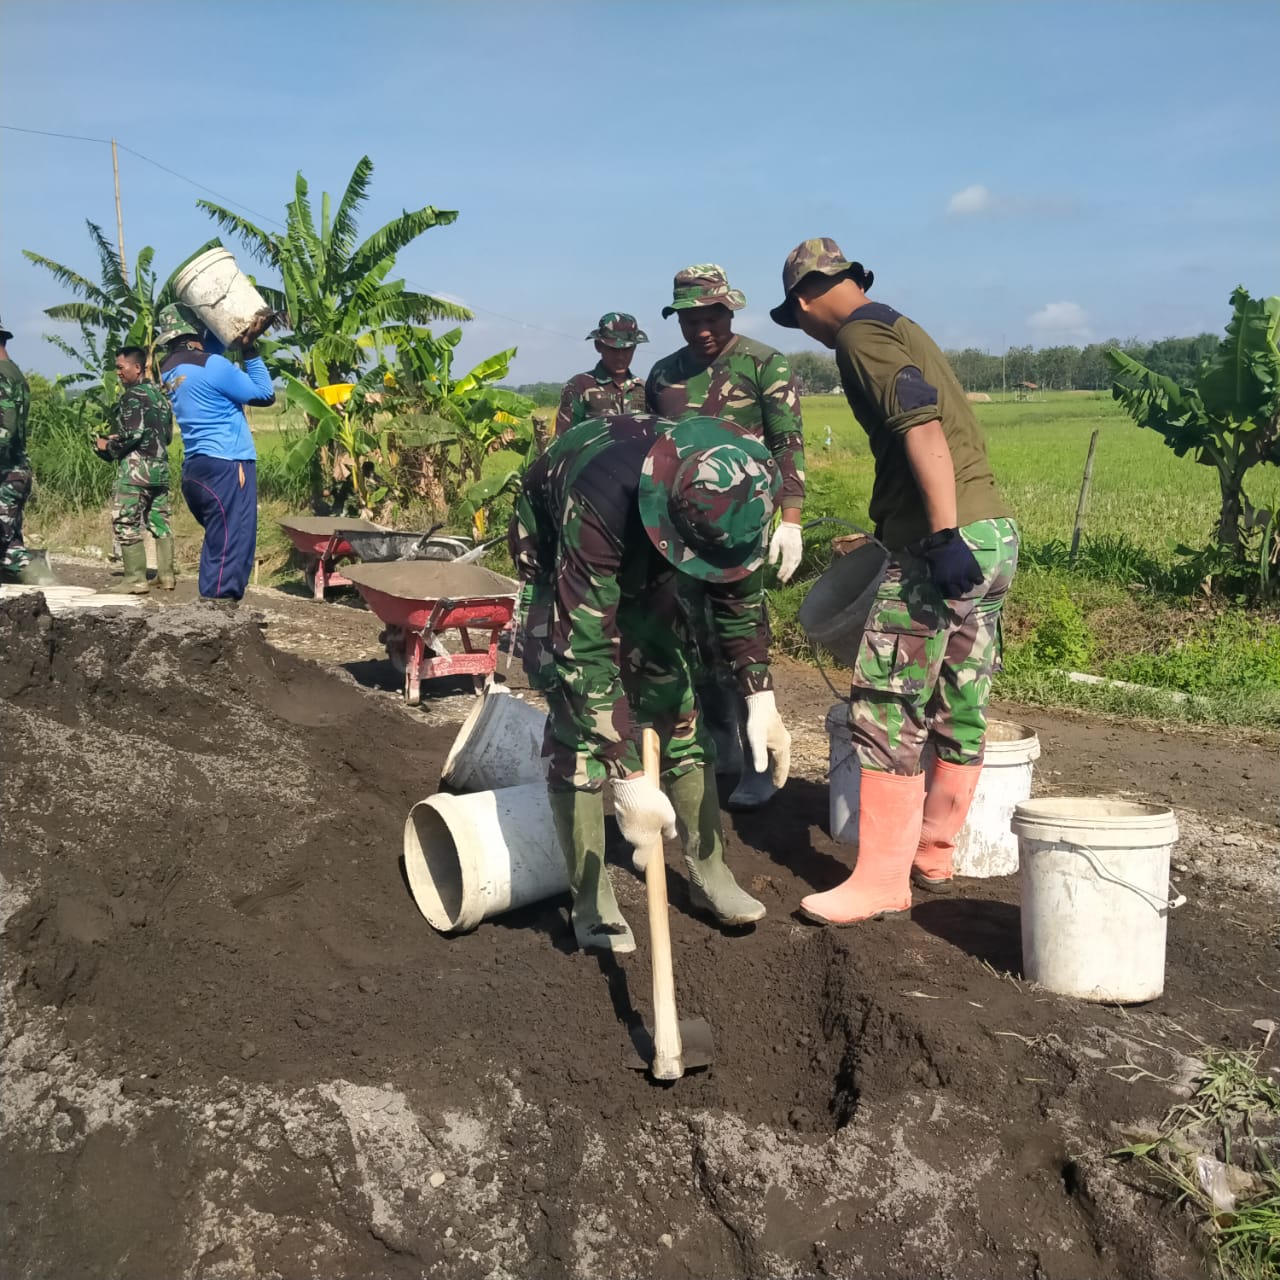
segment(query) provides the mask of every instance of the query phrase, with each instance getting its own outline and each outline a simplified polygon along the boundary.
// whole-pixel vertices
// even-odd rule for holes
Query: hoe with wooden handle
[[[715,1056],[711,1027],[702,1019],[679,1020],[677,1016],[670,937],[665,858],[661,833],[649,849],[645,873],[651,950],[654,1019],[652,1032],[642,1027],[634,1028],[633,1035],[634,1054],[629,1059],[630,1065],[638,1069],[649,1069],[655,1079],[665,1081],[678,1079],[688,1070],[709,1065]],[[645,775],[660,786],[660,743],[655,730],[645,728],[642,739],[642,756]]]

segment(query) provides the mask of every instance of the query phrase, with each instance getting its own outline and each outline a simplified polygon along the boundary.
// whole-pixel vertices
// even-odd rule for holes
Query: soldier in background
[[[113,533],[121,548],[125,589],[132,594],[148,593],[146,550],[143,539],[144,526],[152,535],[156,544],[157,586],[171,591],[176,586],[168,449],[173,434],[173,418],[168,400],[161,388],[145,378],[146,352],[139,347],[125,347],[116,355],[115,368],[124,391],[111,410],[114,428],[110,435],[97,437],[96,450],[101,458],[118,462],[112,513]]]
[[[987,702],[1000,655],[1000,613],[1016,569],[1020,535],[994,481],[979,425],[948,360],[921,327],[889,306],[866,297],[875,276],[858,262],[847,260],[833,239],[816,237],[795,247],[783,266],[784,301],[770,312],[778,325],[799,329],[835,352],[842,383],[852,411],[867,434],[876,469],[869,513],[892,559],[869,613],[852,674],[850,736],[860,764],[858,857],[854,871],[842,884],[801,900],[801,912],[818,922],[843,925],[909,910],[912,882],[934,893],[951,888],[955,842],[968,814],[983,763]],[[920,759],[927,742],[937,754],[927,786]]]
[[[557,436],[586,419],[618,414],[640,414],[645,411],[644,380],[631,374],[631,364],[637,344],[648,341],[647,335],[640,329],[634,315],[611,312],[601,317],[597,328],[588,334],[601,358],[594,369],[574,376],[564,387],[555,426]]]
[[[32,487],[32,471],[26,448],[30,402],[29,386],[21,371],[8,355],[7,343],[14,335],[0,324],[0,578],[34,585],[53,585],[57,582],[44,557],[33,555],[24,545],[22,524],[24,509]]]
[[[546,694],[550,714],[544,746],[551,806],[570,876],[575,934],[581,948],[629,953],[635,940],[618,907],[604,863],[603,784],[611,780],[617,825],[638,854],[662,834],[682,836],[693,902],[725,925],[743,925],[762,918],[766,909],[739,886],[726,863],[712,758],[700,724],[688,657],[689,645],[677,584],[688,577],[704,584],[712,627],[748,703],[751,743],[757,765],[781,787],[789,770],[790,738],[777,712],[770,674],[759,569],[779,481],[767,451],[747,433],[728,423],[697,417],[674,426],[643,415],[588,420],[558,438],[527,471],[508,534],[511,554],[529,595],[524,662],[531,684]],[[664,793],[641,772],[639,727],[652,724],[661,739]]]
[[[768,556],[785,584],[798,568],[802,554],[801,517],[805,493],[803,437],[799,396],[785,355],[732,329],[732,314],[746,305],[745,295],[730,286],[722,266],[696,263],[675,275],[672,302],[661,311],[664,318],[677,314],[685,346],[654,364],[646,385],[646,411],[674,421],[697,415],[720,418],[742,427],[769,450],[780,477],[780,521],[770,540]],[[725,772],[742,768],[742,776],[730,798],[730,808],[757,808],[773,795],[767,780],[742,761],[743,706],[728,681],[713,636],[701,617],[704,611],[696,588],[687,593],[700,653],[699,687],[721,751]]]

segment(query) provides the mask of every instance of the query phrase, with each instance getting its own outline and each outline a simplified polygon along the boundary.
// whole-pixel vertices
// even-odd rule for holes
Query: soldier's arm
[[[11,378],[0,373],[0,459],[8,454],[14,443],[21,439],[22,431],[20,389]]]
[[[563,388],[559,407],[556,419],[554,435],[560,436],[569,430],[576,423],[575,411],[578,401],[578,396],[575,381],[571,379]]]
[[[802,422],[799,393],[792,376],[789,362],[783,353],[774,352],[760,370],[759,381],[765,441],[778,466],[781,482],[778,504],[783,511],[799,512],[803,506],[805,494],[805,469]]]
[[[616,619],[620,595],[618,577],[622,556],[621,542],[593,510],[571,497],[561,518],[559,561],[555,578],[556,601],[552,640],[557,678],[566,698],[574,734],[582,749],[606,766],[613,776],[622,777],[641,769],[629,703],[621,682],[621,643]]]
[[[770,636],[767,613],[764,606],[763,573],[762,567],[737,583],[707,584],[706,591],[714,630],[744,695],[773,689],[769,661]]]
[[[145,433],[145,403],[127,389],[115,406],[116,429],[106,439],[105,453],[112,460],[119,460],[138,449],[143,442]]]
[[[551,648],[550,627],[555,597],[553,552],[543,545],[539,534],[537,513],[527,488],[518,492],[508,530],[508,549],[522,585],[520,596],[519,636],[523,667],[533,689],[546,689],[554,680],[554,660]]]

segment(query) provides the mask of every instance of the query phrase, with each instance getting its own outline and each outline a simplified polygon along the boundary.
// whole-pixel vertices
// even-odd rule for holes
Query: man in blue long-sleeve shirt
[[[199,591],[202,598],[241,600],[253,569],[257,520],[256,451],[243,406],[273,403],[272,381],[254,344],[262,329],[247,334],[241,351],[245,359],[243,371],[220,354],[210,354],[177,306],[163,307],[156,321],[157,346],[167,348],[159,373],[183,438],[182,494],[205,533],[199,568]]]

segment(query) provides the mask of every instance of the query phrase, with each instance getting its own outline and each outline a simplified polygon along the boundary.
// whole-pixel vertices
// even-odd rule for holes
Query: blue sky
[[[603,310],[632,310],[651,337],[636,368],[680,344],[675,322],[658,316],[680,265],[717,260],[749,298],[737,328],[790,351],[806,340],[769,322],[785,254],[802,237],[828,234],[877,273],[874,295],[915,317],[945,346],[1070,342],[1220,330],[1233,286],[1280,293],[1280,118],[1274,98],[1280,5],[1268,0],[1167,3],[870,3],[581,0],[577,2],[226,0],[217,5],[0,0],[0,124],[111,137],[264,216],[281,218],[297,170],[336,195],[363,153],[377,165],[363,230],[423,203],[461,211],[456,225],[430,232],[401,256],[400,270],[415,286],[462,300],[477,310],[462,349],[471,360],[517,344],[514,382],[565,378],[595,359],[583,337]],[[0,314],[18,337],[10,351],[25,368],[57,373],[61,358],[38,335],[55,327],[40,313],[66,295],[20,254],[27,247],[93,275],[86,217],[115,233],[109,147],[0,130]],[[126,153],[120,158],[127,258],[151,243],[163,273],[216,231],[191,185]]]

